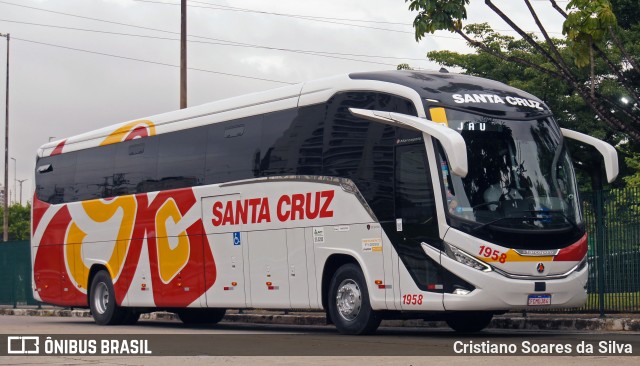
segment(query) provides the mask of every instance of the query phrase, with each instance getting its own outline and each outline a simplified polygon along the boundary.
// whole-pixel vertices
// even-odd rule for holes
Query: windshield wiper
[[[573,221],[561,210],[523,210],[523,212],[527,212],[535,214],[542,214],[540,215],[549,214],[558,214],[564,218],[567,222],[577,230],[580,230],[579,226]]]
[[[472,233],[480,230],[486,227],[494,224],[501,221],[506,220],[544,220],[544,217],[530,216],[506,216],[488,222],[476,227],[471,230]],[[579,226],[574,222],[569,219],[562,211],[556,210],[522,210],[522,212],[537,214],[558,214],[562,216],[571,226],[577,230],[580,230]]]

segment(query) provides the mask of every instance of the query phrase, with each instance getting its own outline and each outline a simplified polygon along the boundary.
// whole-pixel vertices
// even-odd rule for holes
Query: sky
[[[19,184],[15,185],[15,179],[23,180],[23,204],[32,197],[36,150],[44,143],[122,122],[179,109],[179,64],[180,0],[0,0],[0,34],[10,33],[9,138],[9,178],[10,202],[19,201]],[[415,68],[436,70],[440,67],[426,59],[426,53],[435,50],[472,52],[458,35],[440,31],[416,42],[411,24],[415,15],[403,0],[188,0],[188,107],[235,96],[344,73],[395,69],[398,63],[407,63]],[[490,10],[482,0],[471,0],[465,24],[487,22],[496,30],[510,30],[509,26]],[[497,0],[493,2],[525,30],[537,30],[523,0]],[[6,52],[6,38],[0,38],[0,143],[4,144]],[[550,32],[561,32],[562,19],[545,0],[531,0]],[[0,176],[4,177],[4,154],[0,159]],[[558,1],[562,7],[568,1]]]

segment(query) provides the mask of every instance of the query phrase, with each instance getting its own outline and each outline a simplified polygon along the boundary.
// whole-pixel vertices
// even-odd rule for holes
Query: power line
[[[0,3],[20,7],[67,16],[90,20],[112,24],[166,33],[175,34],[179,34],[181,33],[156,28],[134,25],[125,23],[78,15],[30,6],[3,1],[0,1]],[[431,34],[429,37],[451,39],[453,40],[464,41],[462,38]],[[204,36],[190,35],[190,37],[217,40]],[[303,19],[309,18],[311,20],[310,16],[302,16],[298,15],[296,16],[291,16]],[[496,31],[516,32],[514,30],[501,30],[497,29]],[[358,25],[340,23],[335,23],[350,26],[360,26]],[[158,3],[169,5],[180,5],[178,4],[155,2]],[[370,27],[368,28],[383,30],[387,30],[389,29]],[[414,32],[400,31],[400,32],[408,34],[414,34]],[[357,21],[368,22],[364,20],[350,20],[353,21]],[[316,17],[319,18],[333,19],[328,17]],[[253,10],[247,9],[242,10],[248,12]],[[220,8],[224,7],[221,5],[214,5]],[[145,2],[154,2],[150,0],[144,0]],[[535,1],[549,1],[547,0],[532,0]],[[550,33],[556,33],[561,34],[558,32],[547,32]],[[395,30],[390,30],[388,31],[399,32]],[[562,0],[555,0],[562,3]],[[132,0],[142,2],[142,0]],[[341,18],[332,18],[336,20]],[[269,12],[261,12],[265,14]],[[230,43],[233,41],[225,41]],[[540,32],[532,32],[535,33],[542,33]]]
[[[188,2],[210,5],[208,6],[188,5],[189,7],[196,8],[245,12],[278,16],[296,18],[343,25],[395,32],[410,34],[414,34],[414,32],[366,26],[337,22],[335,21],[345,21],[371,23],[390,24],[396,25],[413,26],[411,23],[397,22],[391,22],[356,19],[314,16],[301,14],[292,14],[272,12],[222,5],[205,2],[201,1],[191,0]],[[177,6],[181,4],[149,0],[132,0],[132,1],[156,4],[169,5]],[[438,35],[430,35],[433,37],[463,40],[461,38]],[[495,29],[495,31],[506,32],[516,32],[514,29]],[[539,31],[527,31],[531,33],[543,33]],[[553,33],[562,34],[559,32],[550,32],[547,33]],[[550,1],[548,0],[538,0],[541,1]]]
[[[204,3],[213,6],[209,6],[187,5],[193,8],[201,8],[218,10],[242,12],[247,12],[271,15],[294,18],[309,20],[318,22],[350,26],[354,27],[371,29],[408,34],[414,34],[414,32],[368,26],[356,24],[343,23],[341,22],[316,18],[307,16],[278,13],[254,10],[250,9],[231,7],[227,6]],[[167,5],[179,5],[179,4],[155,1],[147,0],[133,0],[133,1]],[[452,37],[440,36],[447,38],[454,38]]]
[[[178,68],[181,66],[154,61],[139,59],[135,58],[88,50],[64,46],[48,43],[24,39],[23,38],[11,37],[13,39],[25,42],[49,46],[64,49],[99,55],[128,60],[164,66],[174,67]],[[228,76],[237,77],[255,80],[265,81],[284,84],[288,84],[292,85],[296,83],[282,81],[278,80],[255,77],[243,75],[221,72],[204,69],[188,67],[191,70],[198,71]]]
[[[291,14],[271,12],[262,11],[258,10],[235,7],[226,5],[214,4],[202,1],[190,0],[189,3],[195,3],[213,6],[217,7],[224,8],[239,10],[243,11],[261,13],[273,15],[285,16],[300,17],[316,19],[336,20],[341,21],[361,22],[368,23],[382,24],[403,25],[412,25],[407,23],[401,22],[382,21],[370,20],[358,19],[346,18],[328,17],[316,16],[300,14]],[[156,3],[161,3],[157,1],[146,0],[132,0],[134,1]],[[170,3],[163,3],[169,5],[174,5],[176,4]],[[196,7],[201,7],[199,6],[193,6]]]
[[[373,55],[330,52],[326,51],[306,50],[264,46],[260,45],[240,43],[219,39],[215,39],[219,42],[188,40],[188,42],[195,43],[227,46],[252,48],[272,50],[305,54],[361,62],[395,66],[395,64],[381,63],[371,61],[355,59],[335,56],[348,56],[392,59],[414,61],[427,61],[423,58],[398,57],[392,56]],[[172,38],[126,33],[97,30],[82,28],[62,26],[39,23],[27,22],[5,19],[0,19],[0,21],[28,25],[53,28],[78,31],[134,37],[163,40],[180,41],[176,38]]]

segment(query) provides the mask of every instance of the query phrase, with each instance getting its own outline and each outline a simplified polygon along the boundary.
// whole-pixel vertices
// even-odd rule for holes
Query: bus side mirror
[[[460,134],[446,126],[426,119],[399,113],[360,109],[356,108],[348,108],[352,115],[370,120],[399,127],[417,130],[438,140],[441,144],[447,156],[449,163],[449,169],[451,173],[464,178],[467,175],[468,167],[466,143]]]
[[[611,183],[615,180],[619,173],[618,157],[617,152],[613,146],[603,141],[588,135],[571,130],[560,128],[564,137],[581,142],[594,147],[603,157],[605,166],[605,170],[608,182]]]

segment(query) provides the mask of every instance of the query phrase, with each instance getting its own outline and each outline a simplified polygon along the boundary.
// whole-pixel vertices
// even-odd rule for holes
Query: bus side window
[[[401,146],[396,147],[396,177],[395,181],[396,201],[396,219],[402,219],[404,224],[436,224],[435,201],[426,154],[425,147],[423,143],[409,145]]]
[[[52,204],[56,204],[68,202],[72,200],[74,189],[74,179],[76,164],[76,152],[71,152],[39,159],[37,163],[38,167],[47,165],[51,165],[51,170],[45,173],[40,173],[36,172],[36,192],[38,199]]]
[[[205,152],[206,150],[206,129],[200,128],[193,128],[166,134],[159,135],[158,148],[158,164],[157,170],[158,190],[175,189],[197,186],[204,183]]]
[[[114,182],[113,183],[114,164],[116,148],[116,144],[111,144],[77,151],[77,159],[74,184],[75,190],[74,201],[95,199],[111,197],[114,195],[112,191]]]
[[[204,180],[205,184],[221,183],[253,178],[258,175],[256,154],[260,154],[261,123],[263,116],[253,116],[207,126],[207,132],[200,133],[206,137],[206,151],[205,174]]]
[[[324,119],[324,109],[322,105],[316,105],[287,110],[266,114],[264,118],[261,146],[262,157],[260,163],[261,176],[294,175],[320,175],[322,167],[322,145],[323,137],[322,123]]]
[[[121,195],[143,193],[157,190],[156,184],[157,180],[158,137],[153,136],[140,139],[136,139],[119,143],[117,147],[115,162],[114,179],[114,195]]]

